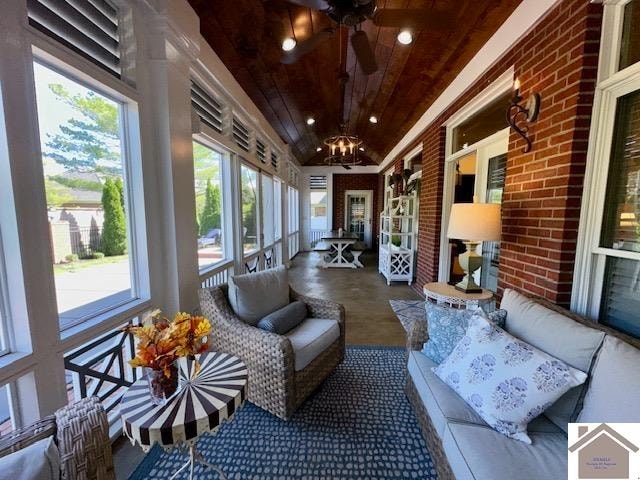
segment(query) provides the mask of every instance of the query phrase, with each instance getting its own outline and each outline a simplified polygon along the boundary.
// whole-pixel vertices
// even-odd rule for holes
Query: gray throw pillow
[[[38,441],[27,447],[4,457],[0,458],[0,478],[16,480],[59,480],[60,476],[60,463],[59,452],[52,436]]]
[[[428,340],[424,345],[422,352],[430,359],[439,364],[443,362],[449,355],[464,336],[469,325],[469,321],[476,312],[476,309],[458,309],[435,304],[431,302],[426,302],[427,321],[428,333]],[[501,328],[504,328],[506,318],[507,314],[506,310],[496,310],[486,315],[488,319]]]
[[[255,327],[259,320],[269,314],[289,304],[289,293],[288,274],[284,265],[276,268],[256,273],[230,276],[228,283],[228,297],[231,308],[242,321]]]
[[[301,301],[295,301],[263,318],[257,324],[258,328],[274,333],[282,335],[289,331],[304,321],[308,316],[307,308],[306,304]]]

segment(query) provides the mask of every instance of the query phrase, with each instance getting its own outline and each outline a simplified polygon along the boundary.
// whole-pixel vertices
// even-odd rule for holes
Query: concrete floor
[[[291,284],[296,291],[306,295],[333,300],[343,304],[346,310],[346,344],[357,345],[372,345],[405,346],[405,332],[387,302],[391,299],[419,299],[418,294],[405,283],[398,283],[387,286],[386,282],[377,270],[377,259],[374,253],[361,255],[361,261],[365,265],[365,269],[324,269],[316,267],[320,260],[317,253],[302,253],[295,257],[289,272]],[[114,459],[117,479],[127,479],[144,456],[141,449],[133,446],[124,437],[117,440],[114,445]]]

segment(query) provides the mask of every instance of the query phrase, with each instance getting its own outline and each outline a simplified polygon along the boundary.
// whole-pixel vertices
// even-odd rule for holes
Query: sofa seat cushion
[[[543,306],[533,300],[510,289],[506,288],[500,307],[507,311],[505,328],[508,332],[550,355],[583,372],[589,373],[595,355],[603,341],[605,333],[599,330],[585,326],[570,318]],[[575,418],[579,399],[585,386],[581,385],[571,389],[546,410],[545,414],[566,432],[568,423]]]
[[[244,322],[255,327],[260,319],[285,306],[289,303],[289,294],[288,273],[284,265],[276,268],[256,273],[230,276],[228,283],[228,295],[230,306],[238,317]]]
[[[452,389],[436,376],[432,369],[438,364],[421,352],[413,351],[409,353],[408,372],[429,415],[432,423],[441,439],[448,421],[459,422],[465,422],[486,425],[480,416]]]
[[[307,318],[302,323],[285,334],[291,343],[294,353],[295,358],[294,367],[296,371],[302,370],[318,356],[333,344],[340,336],[340,330],[338,321],[331,319]]]
[[[486,426],[463,423],[448,423],[443,438],[443,447],[452,471],[457,480],[545,480],[567,478],[567,438],[563,431],[553,433],[535,432],[529,431],[533,443],[529,445],[506,437]]]
[[[640,397],[640,350],[608,334],[596,360],[591,379],[584,401],[583,408],[578,419],[579,423],[598,423],[607,422],[614,423],[640,423],[640,411],[638,404]],[[617,391],[621,394],[611,394]]]

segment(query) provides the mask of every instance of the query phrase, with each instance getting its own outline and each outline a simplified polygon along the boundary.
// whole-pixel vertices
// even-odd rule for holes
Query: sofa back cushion
[[[640,350],[608,334],[596,359],[582,409],[578,421],[585,423],[600,423],[604,422],[621,423],[640,423],[640,409],[638,408],[640,400]]]
[[[506,289],[500,307],[508,312],[505,325],[508,332],[524,341],[575,368],[584,372],[590,371],[594,357],[604,338],[605,333],[599,330],[585,326],[570,318],[552,310],[513,290]],[[573,420],[584,385],[570,390],[546,410],[547,417],[566,432],[568,428],[567,423]]]
[[[58,480],[60,477],[60,454],[52,436],[40,440],[18,451],[8,455],[0,459],[0,478],[16,480]]]
[[[260,319],[281,308],[289,303],[289,294],[288,273],[284,265],[276,268],[256,273],[230,276],[228,283],[228,295],[230,306],[238,317],[244,322],[255,327]]]

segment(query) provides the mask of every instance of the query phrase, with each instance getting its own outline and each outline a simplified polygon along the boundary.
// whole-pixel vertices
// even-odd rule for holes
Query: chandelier
[[[363,142],[358,136],[346,134],[342,125],[340,135],[332,136],[324,140],[324,144],[327,145],[329,154],[325,159],[325,163],[329,166],[342,166],[348,169],[351,167],[362,163],[362,160],[357,153],[362,150],[361,146]]]

